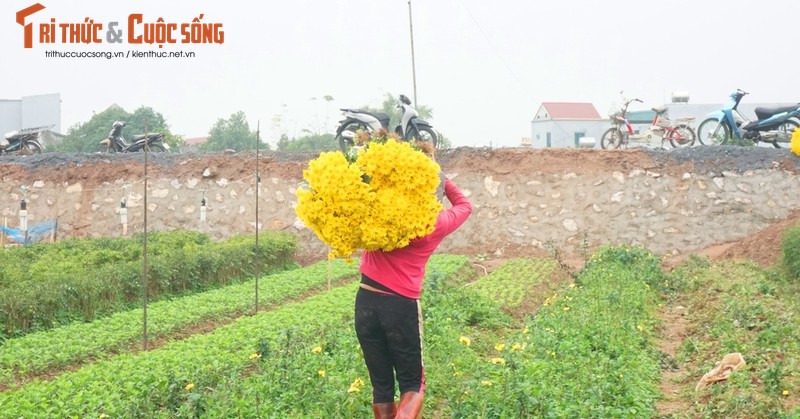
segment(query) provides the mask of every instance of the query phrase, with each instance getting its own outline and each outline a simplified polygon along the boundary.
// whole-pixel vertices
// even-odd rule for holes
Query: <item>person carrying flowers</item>
[[[427,263],[431,255],[442,241],[464,223],[473,210],[470,202],[453,182],[445,178],[434,158],[432,143],[404,142],[384,130],[373,134],[357,132],[357,146],[349,153],[325,152],[311,162],[302,175],[307,184],[298,189],[296,212],[300,220],[330,247],[329,258],[341,257],[349,260],[356,250],[363,250],[360,267],[362,281],[355,302],[355,327],[373,388],[373,412],[377,418],[414,418],[421,414],[425,385],[422,361],[422,321],[419,300]],[[399,406],[394,401],[395,377],[401,391]],[[442,196],[446,196],[452,206],[443,210]]]
[[[472,205],[458,187],[450,179],[444,179],[444,194],[452,206],[438,213],[432,233],[412,239],[407,246],[389,251],[377,250],[365,251],[362,256],[360,267],[362,278],[355,304],[355,328],[369,373],[373,391],[373,412],[376,418],[415,418],[421,416],[425,386],[424,370],[422,362],[422,317],[419,302],[426,265],[430,257],[442,241],[462,225],[472,212]],[[399,405],[395,405],[395,373],[400,392]]]

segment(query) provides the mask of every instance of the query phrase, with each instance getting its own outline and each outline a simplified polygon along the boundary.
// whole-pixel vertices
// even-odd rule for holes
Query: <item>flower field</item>
[[[658,390],[663,371],[678,362],[685,370],[674,382],[682,390],[669,398],[685,408],[664,417],[791,417],[798,414],[800,335],[800,299],[796,283],[785,270],[763,270],[752,264],[737,262],[715,264],[693,257],[669,274],[662,272],[659,259],[641,247],[611,246],[597,249],[573,280],[550,258],[511,258],[485,275],[463,255],[434,255],[429,263],[422,297],[426,378],[425,416],[465,418],[567,417],[659,417],[658,402],[666,397]],[[152,303],[149,309],[149,332],[161,342],[149,351],[140,352],[141,310],[124,311],[86,323],[75,323],[5,340],[0,349],[0,418],[33,417],[331,417],[336,418],[371,417],[369,380],[353,328],[353,306],[357,285],[357,266],[336,260],[263,276],[259,283],[260,312],[252,314],[254,280]],[[657,343],[665,327],[659,314],[666,305],[680,304],[687,309],[688,333],[675,360],[668,360]],[[724,353],[741,352],[749,364],[726,381],[695,394],[693,385]],[[213,327],[184,335],[178,333],[209,322]]]
[[[0,385],[6,385],[29,373],[41,373],[91,359],[102,359],[140,341],[142,333],[142,309],[118,313],[89,323],[76,323],[60,328],[31,334],[7,341],[0,348]],[[223,320],[237,316],[253,306],[254,279],[246,282],[177,299],[152,303],[148,308],[148,333],[152,339],[209,320]],[[267,277],[259,283],[259,304],[263,306],[276,304],[322,286],[327,282],[327,264],[320,263],[302,271],[294,270],[280,273]],[[356,266],[337,261],[332,266],[331,274],[334,281],[354,277],[357,272]]]

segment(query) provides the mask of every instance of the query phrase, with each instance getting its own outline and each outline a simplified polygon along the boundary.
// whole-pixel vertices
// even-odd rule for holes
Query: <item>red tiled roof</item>
[[[595,108],[592,103],[576,103],[554,102],[543,102],[542,105],[552,119],[602,119],[601,117]]]

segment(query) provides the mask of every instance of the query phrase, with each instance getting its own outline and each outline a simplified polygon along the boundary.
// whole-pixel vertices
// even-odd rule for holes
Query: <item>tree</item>
[[[277,151],[293,151],[314,152],[331,151],[339,149],[338,143],[334,140],[334,135],[329,133],[325,134],[315,134],[307,130],[304,130],[305,135],[298,138],[290,139],[286,136],[282,135],[278,142]]]
[[[230,149],[237,151],[255,149],[257,133],[251,130],[247,121],[245,113],[242,110],[233,114],[227,119],[220,118],[214,125],[209,132],[209,140],[200,146],[200,149],[204,151],[220,151]],[[263,142],[259,147],[263,149],[270,149],[268,144]]]
[[[165,119],[161,113],[155,111],[151,108],[143,106],[136,109],[133,113],[129,113],[115,103],[103,111],[94,115],[90,120],[83,123],[78,123],[69,129],[66,137],[62,143],[52,148],[53,151],[66,152],[92,152],[96,150],[100,142],[107,138],[115,121],[123,121],[127,123],[123,131],[123,137],[129,138],[134,135],[149,132],[160,132],[165,134],[165,138],[175,138],[170,132]]]
[[[441,132],[437,131],[436,132],[437,139],[438,141],[437,148],[440,149],[448,149],[452,148],[452,143],[450,139],[442,134]]]

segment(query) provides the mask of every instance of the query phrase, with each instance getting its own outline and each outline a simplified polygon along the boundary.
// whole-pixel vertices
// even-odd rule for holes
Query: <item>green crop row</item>
[[[543,259],[517,258],[506,262],[488,275],[477,280],[472,286],[476,292],[508,309],[516,308],[526,301],[531,301],[541,296],[536,293],[538,286],[544,283],[556,270],[556,262],[551,259]]]
[[[308,417],[349,418],[370,416],[371,393],[370,384],[359,345],[353,329],[352,316],[343,322],[322,328],[311,339],[289,328],[272,340],[262,340],[254,351],[246,375],[233,374],[210,386],[205,383],[190,380],[176,381],[171,397],[171,405],[156,412],[153,416],[174,418],[205,417]],[[507,320],[497,306],[463,287],[463,281],[455,274],[466,267],[468,260],[462,257],[434,256],[429,264],[421,303],[425,320],[424,331],[426,378],[428,385],[426,400],[427,410],[425,416],[447,401],[439,395],[453,378],[438,371],[449,371],[449,365],[455,360],[466,363],[480,362],[481,358],[460,343],[458,338],[467,331],[474,320],[483,327]]]
[[[561,291],[549,297],[541,309],[520,328],[500,336],[478,334],[465,337],[464,346],[469,345],[484,356],[481,362],[473,364],[457,363],[452,373],[459,380],[454,380],[450,389],[447,414],[453,417],[652,417],[659,392],[656,384],[660,378],[659,359],[653,346],[653,336],[656,323],[657,295],[647,283],[661,279],[658,259],[641,249],[622,247],[607,247],[599,250],[580,273],[575,284],[565,285]],[[657,277],[645,277],[644,272],[655,273]]]
[[[783,254],[782,260],[792,278],[796,280],[800,280],[800,227],[794,227],[785,232],[782,238],[781,246]]]
[[[76,323],[51,330],[33,333],[19,338],[7,340],[0,348],[0,385],[19,380],[21,375],[41,373],[90,359],[102,359],[115,352],[123,351],[142,336],[142,309],[136,309],[114,314],[90,323]],[[153,339],[204,321],[231,318],[253,308],[254,300],[254,279],[246,282],[179,298],[151,303],[148,308],[148,336]],[[318,263],[310,267],[277,273],[262,278],[259,283],[259,304],[263,306],[276,304],[322,286],[329,278],[329,268],[332,281],[357,275],[357,266],[337,261]]]
[[[230,378],[252,374],[253,354],[270,342],[278,342],[287,332],[300,341],[318,339],[320,332],[347,324],[351,327],[354,297],[357,287],[352,284],[265,312],[249,317],[244,317],[207,335],[197,335],[185,340],[170,343],[158,349],[138,354],[124,354],[62,375],[49,382],[33,382],[20,389],[0,393],[0,417],[23,417],[37,415],[52,417],[96,417],[104,414],[113,417],[172,417],[187,391],[203,392]],[[445,258],[443,272],[455,270],[456,263],[443,256],[433,256],[430,266],[436,266],[437,261]],[[463,266],[467,258],[461,258]],[[185,397],[197,398],[190,394]]]
[[[682,304],[686,306],[688,323],[687,334],[676,358],[686,370],[677,380],[683,390],[677,397],[687,406],[687,410],[679,414],[694,417],[800,417],[800,296],[800,286],[791,272],[765,271],[754,263],[730,261],[712,265],[705,259],[696,258],[678,267],[673,274],[685,283],[688,291]],[[729,353],[740,353],[747,365],[733,372],[727,381],[711,384],[706,388],[696,392],[695,387],[702,376],[714,368],[716,363]]]
[[[100,316],[126,309],[141,299],[143,283],[142,235],[127,239],[68,240],[56,243],[8,249],[0,273],[0,320],[3,325],[0,339],[22,335],[32,330],[42,330],[73,321],[90,321]],[[253,273],[256,268],[263,273],[294,267],[293,259],[297,244],[294,235],[272,232],[262,234],[257,255],[253,236],[235,237],[218,243],[210,242],[205,235],[180,231],[154,233],[148,236],[147,295],[152,299],[192,292],[240,281]],[[19,258],[31,258],[19,264],[30,269],[30,273],[20,273],[8,263]]]

